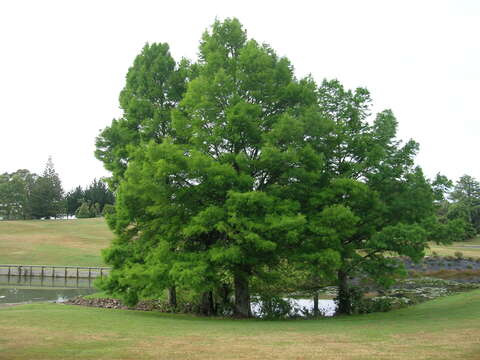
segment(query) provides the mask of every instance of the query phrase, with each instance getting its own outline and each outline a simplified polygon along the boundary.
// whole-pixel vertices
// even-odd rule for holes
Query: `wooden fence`
[[[29,265],[7,264],[0,264],[0,275],[15,276],[37,276],[41,277],[64,278],[90,279],[99,277],[101,278],[109,273],[110,269],[109,267],[94,267],[74,266],[40,265]]]

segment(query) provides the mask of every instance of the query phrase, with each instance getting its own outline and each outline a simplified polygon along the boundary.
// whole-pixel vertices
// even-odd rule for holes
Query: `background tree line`
[[[109,190],[107,184],[101,180],[94,179],[92,183],[84,189],[80,186],[78,186],[73,190],[67,193],[65,197],[66,213],[69,216],[75,215],[78,218],[87,218],[100,216],[109,211],[109,207],[113,205],[115,200],[114,194]]]
[[[24,169],[18,170],[12,173],[5,173],[0,175],[0,217],[6,220],[53,218],[65,216],[89,217],[100,216],[103,212],[106,205],[114,204],[114,195],[102,180],[95,179],[84,191],[80,186],[65,194],[63,190],[60,178],[56,172],[51,158],[49,158],[41,176]]]
[[[444,178],[442,182],[446,196],[442,198],[437,202],[438,214],[441,219],[453,221],[457,223],[459,227],[463,229],[462,234],[457,240],[458,241],[471,239],[480,233],[480,183],[473,177],[469,175],[462,175],[454,185],[449,179]]]

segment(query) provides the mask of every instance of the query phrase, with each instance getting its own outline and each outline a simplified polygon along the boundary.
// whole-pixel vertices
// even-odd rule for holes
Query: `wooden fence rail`
[[[29,265],[7,264],[0,264],[0,275],[15,276],[34,276],[58,278],[86,278],[90,279],[99,277],[101,278],[109,273],[110,269],[109,267],[96,267],[74,266],[43,265]]]

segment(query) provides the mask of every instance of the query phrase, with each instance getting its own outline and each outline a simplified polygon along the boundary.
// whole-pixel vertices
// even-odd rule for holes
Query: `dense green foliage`
[[[141,55],[136,58],[134,64],[129,70],[126,77],[126,85],[120,95],[120,106],[124,113],[123,117],[114,120],[110,126],[103,130],[96,143],[97,147],[95,154],[104,164],[105,168],[112,172],[110,184],[115,189],[123,175],[132,156],[132,148],[140,143],[150,141],[161,142],[165,136],[171,135],[171,110],[176,107],[186,89],[187,78],[192,75],[193,71],[187,60],[182,60],[177,64],[170,54],[168,44],[146,44]]]
[[[109,190],[107,184],[101,180],[94,179],[92,183],[84,190],[79,186],[65,195],[65,202],[67,215],[74,215],[81,218],[94,217],[102,215],[105,206],[114,204],[115,198],[113,192]]]
[[[10,174],[6,173],[0,175],[0,215],[5,219],[23,219],[30,218],[32,212],[31,208],[32,190],[35,183],[38,179],[38,175],[30,173],[28,170],[22,169]]]
[[[468,175],[464,175],[458,180],[449,196],[453,202],[449,204],[447,216],[452,219],[462,219],[467,225],[467,232],[469,239],[480,233],[480,183],[472,177]]]
[[[233,312],[239,316],[250,316],[250,292],[252,281],[266,281],[281,268],[290,268],[307,282],[334,281],[339,283],[339,312],[350,313],[349,279],[362,273],[385,285],[402,268],[389,254],[405,255],[419,260],[429,239],[444,242],[453,231],[449,223],[439,222],[435,216],[436,189],[413,163],[419,145],[413,141],[402,144],[396,137],[397,122],[391,110],[382,111],[370,122],[370,95],[366,89],[347,90],[337,81],[323,81],[319,87],[310,76],[298,80],[288,59],[280,57],[267,45],[249,39],[237,19],[218,21],[201,38],[198,63],[192,64],[183,60],[176,65],[165,44],[146,45],[129,70],[119,102],[125,114],[101,133],[97,140],[97,156],[112,173],[111,182],[117,193],[116,212],[109,217],[109,223],[117,237],[104,256],[114,269],[104,288],[123,297],[128,303],[135,303],[141,296],[156,296],[169,287],[173,297],[175,287],[197,292],[206,314],[228,307],[233,290]]]
[[[441,195],[436,197],[436,206],[439,219],[444,222],[448,221],[458,228],[456,241],[461,240],[468,240],[473,238],[480,233],[480,183],[475,179],[468,175],[463,175],[454,186],[453,182],[444,177],[440,176],[434,181],[433,186]]]

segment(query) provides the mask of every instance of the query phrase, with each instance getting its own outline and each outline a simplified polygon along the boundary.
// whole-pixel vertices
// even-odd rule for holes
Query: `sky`
[[[388,108],[393,110],[399,122],[399,138],[406,140],[412,138],[421,144],[417,162],[431,178],[439,171],[454,180],[466,173],[480,180],[479,144],[480,118],[480,1],[401,0],[395,1],[348,0],[314,1],[301,0],[291,1],[208,1],[105,1],[28,1],[0,1],[0,174],[25,168],[41,174],[50,155],[67,191],[78,185],[85,186],[95,178],[109,175],[93,154],[95,138],[114,118],[121,116],[117,97],[124,85],[126,72],[145,43],[164,42],[169,43],[173,57],[196,59],[200,37],[216,18],[237,17],[245,27],[249,37],[270,44],[279,55],[288,57],[295,68],[297,78],[311,74],[316,81],[337,78],[348,88],[365,87],[371,91],[374,112]]]

